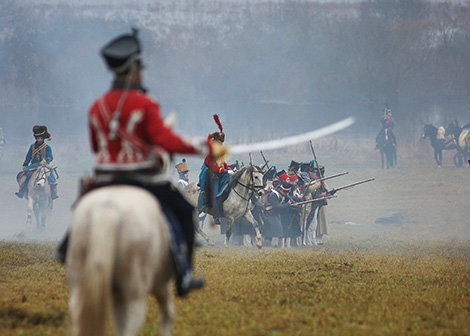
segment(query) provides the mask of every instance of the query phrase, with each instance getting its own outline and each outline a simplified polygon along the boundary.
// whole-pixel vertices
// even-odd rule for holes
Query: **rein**
[[[247,189],[251,191],[250,196],[247,198],[243,197],[234,187],[233,189],[238,196],[239,196],[246,201],[250,201],[254,193],[258,190],[264,188],[261,186],[254,186],[253,171],[253,169],[250,174],[250,178],[251,182],[249,185],[243,184],[238,178],[237,183],[246,189]]]

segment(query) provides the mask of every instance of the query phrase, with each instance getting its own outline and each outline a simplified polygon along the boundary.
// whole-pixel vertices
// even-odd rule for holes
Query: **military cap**
[[[283,169],[284,170],[282,170],[278,172],[276,172],[276,176],[279,178],[287,172]]]
[[[41,137],[45,139],[51,137],[50,133],[48,131],[46,126],[44,125],[35,125],[32,130],[35,138]]]
[[[174,167],[176,168],[178,173],[185,173],[189,171],[187,164],[185,159],[183,159],[181,163],[179,163]]]
[[[273,167],[271,167],[271,169],[266,172],[264,176],[264,179],[269,180],[273,179],[276,174],[276,169],[273,165]]]
[[[314,168],[314,162],[310,161],[312,162],[306,163],[302,163],[300,167],[300,172],[311,172]]]
[[[133,33],[121,35],[115,38],[105,45],[101,50],[101,54],[110,70],[117,74],[124,74],[130,71],[133,65],[137,65],[139,68],[143,68],[140,60],[141,56],[141,49],[140,42],[137,36],[137,30],[133,28]]]
[[[297,162],[292,160],[289,166],[289,170],[290,169],[296,172],[296,170],[297,172],[300,166],[300,163]]]

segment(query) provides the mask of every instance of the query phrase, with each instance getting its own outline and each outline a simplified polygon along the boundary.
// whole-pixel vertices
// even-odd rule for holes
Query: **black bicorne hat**
[[[110,70],[117,74],[125,74],[131,70],[132,65],[136,65],[142,69],[142,65],[140,60],[141,56],[141,49],[140,42],[137,36],[138,30],[133,28],[133,34],[124,34],[112,40],[101,49],[101,54],[105,60],[107,65]]]

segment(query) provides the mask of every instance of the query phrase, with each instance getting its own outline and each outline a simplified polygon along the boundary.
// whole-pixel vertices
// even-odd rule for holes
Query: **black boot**
[[[60,197],[57,194],[57,186],[56,184],[52,184],[51,187],[51,196],[52,200],[54,200]]]
[[[24,194],[24,188],[22,188],[17,192],[15,194],[18,198],[22,199]]]
[[[68,231],[66,234],[66,235],[55,252],[54,253],[54,257],[56,260],[57,261],[62,264],[65,264],[66,257],[68,245],[69,235]]]
[[[185,297],[191,290],[204,288],[205,282],[203,278],[198,278],[192,277],[190,273],[189,272],[182,276],[178,275],[176,281],[177,293],[179,297]]]

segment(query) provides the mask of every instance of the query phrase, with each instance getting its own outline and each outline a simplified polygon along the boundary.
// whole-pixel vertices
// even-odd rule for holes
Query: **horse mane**
[[[253,165],[254,166],[249,165],[241,169],[234,174],[230,176],[230,180],[228,185],[230,189],[231,188],[234,188],[237,184],[239,180],[245,171],[247,171],[250,173],[257,170],[260,171],[262,170],[257,166]]]

